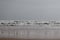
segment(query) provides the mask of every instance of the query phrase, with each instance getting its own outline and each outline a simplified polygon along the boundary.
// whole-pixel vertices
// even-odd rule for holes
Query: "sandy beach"
[[[5,38],[3,39],[7,38],[10,40],[11,37],[11,40],[15,39],[13,40],[17,39],[16,40],[18,39],[20,40],[23,39],[21,40],[26,39],[24,40],[28,39],[32,40],[33,39],[42,39],[40,40],[45,39],[60,39],[60,27],[52,27],[45,25],[39,26],[41,25],[22,25],[18,26],[0,26],[0,38],[3,40],[2,38]],[[6,39],[6,40],[7,40],[8,39]]]

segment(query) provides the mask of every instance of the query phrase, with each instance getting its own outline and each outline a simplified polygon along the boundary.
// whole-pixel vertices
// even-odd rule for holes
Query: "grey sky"
[[[31,19],[36,20],[36,19],[45,20],[60,20],[60,0],[0,0],[0,19],[2,20],[6,19],[5,20],[9,19],[8,20],[12,19],[16,19],[19,20],[17,19],[26,20],[30,19],[31,21]]]

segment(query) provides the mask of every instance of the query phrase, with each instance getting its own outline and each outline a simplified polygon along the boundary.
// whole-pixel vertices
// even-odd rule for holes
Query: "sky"
[[[0,0],[0,20],[60,20],[60,0]]]

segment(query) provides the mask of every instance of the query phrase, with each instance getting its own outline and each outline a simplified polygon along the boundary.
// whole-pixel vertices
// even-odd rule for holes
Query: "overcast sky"
[[[33,20],[31,19],[36,20],[60,20],[60,0],[0,0],[0,19],[3,20],[9,20],[13,19],[16,20],[14,19],[19,20],[17,19],[24,20]]]

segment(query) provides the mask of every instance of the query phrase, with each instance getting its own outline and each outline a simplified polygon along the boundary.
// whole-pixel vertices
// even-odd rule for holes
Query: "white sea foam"
[[[10,26],[22,25],[59,25],[60,27],[60,21],[39,21],[33,20],[35,21],[31,20],[24,20],[26,21],[18,20],[0,20],[0,25],[5,25],[3,26],[8,25],[8,26],[12,25]]]

